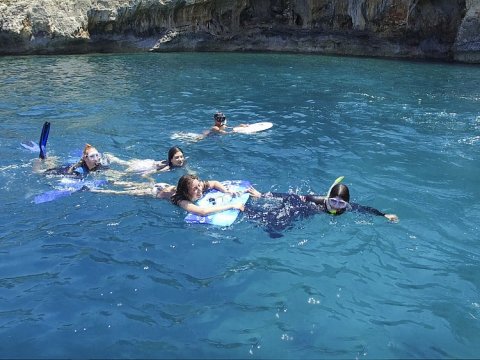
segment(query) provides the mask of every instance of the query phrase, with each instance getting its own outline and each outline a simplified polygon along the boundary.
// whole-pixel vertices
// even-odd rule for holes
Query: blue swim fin
[[[45,122],[43,126],[39,142],[39,149],[40,147],[39,158],[41,159],[45,159],[46,157],[46,146],[50,129],[50,124],[49,122]]]
[[[35,142],[31,141],[26,141],[21,143],[21,146],[28,150],[29,150],[32,152],[37,153],[40,151],[40,147]]]
[[[95,189],[107,184],[108,184],[108,181],[103,179],[95,180],[90,180],[88,181],[71,179],[63,186],[67,186],[62,189],[57,189],[45,192],[34,197],[34,203],[37,204],[50,202],[63,197],[68,196],[78,191],[87,191],[91,189]]]

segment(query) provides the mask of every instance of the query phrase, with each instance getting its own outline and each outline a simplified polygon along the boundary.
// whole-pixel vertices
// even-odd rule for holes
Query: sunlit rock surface
[[[184,1],[154,0],[0,0],[0,54],[44,54],[132,51],[275,51],[408,58],[433,59],[480,63],[480,0],[250,0],[188,0]]]

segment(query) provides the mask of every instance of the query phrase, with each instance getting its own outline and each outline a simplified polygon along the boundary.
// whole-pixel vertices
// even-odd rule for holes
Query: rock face
[[[480,0],[0,0],[0,54],[28,54],[133,51],[282,51],[350,55],[451,60],[480,63]]]
[[[476,0],[472,1],[467,1],[467,12],[457,33],[457,36],[453,48],[453,52],[455,60],[458,61],[474,63],[480,63],[480,1]]]

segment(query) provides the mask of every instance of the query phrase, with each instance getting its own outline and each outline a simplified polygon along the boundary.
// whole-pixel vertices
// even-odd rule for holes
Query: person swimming
[[[229,131],[230,128],[227,125],[227,119],[223,112],[216,112],[213,116],[214,123],[212,127],[201,135],[200,135],[195,139],[197,140],[201,140],[208,136],[212,134],[227,134],[234,133],[234,131]],[[238,127],[243,127],[248,126],[245,124],[239,124]]]
[[[195,202],[201,198],[207,190],[213,189],[236,196],[237,194],[230,191],[217,181],[213,180],[207,181],[202,181],[195,175],[190,174],[180,177],[177,186],[161,183],[154,184],[144,183],[113,182],[113,184],[124,186],[125,190],[98,189],[93,191],[102,193],[135,195],[140,196],[150,196],[161,199],[168,199],[185,210],[196,215],[203,216],[230,209],[237,209],[243,212],[245,217],[258,223],[263,226],[272,238],[282,237],[282,231],[292,228],[294,221],[304,219],[320,213],[325,213],[335,216],[341,215],[348,211],[352,211],[384,217],[392,222],[398,222],[397,215],[384,213],[374,208],[350,202],[349,188],[341,183],[343,177],[337,178],[330,188],[325,196],[319,195],[301,195],[290,193],[276,193],[268,192],[263,194],[252,187],[246,190],[256,201],[249,200],[245,205],[239,203],[204,207],[198,206]]]
[[[113,164],[118,164],[126,167],[125,172],[130,173],[140,173],[145,177],[154,173],[168,171],[179,167],[183,167],[186,165],[186,161],[183,150],[179,146],[174,146],[169,149],[166,160],[139,159],[123,160],[111,154],[106,154],[106,158]]]
[[[47,175],[57,175],[70,176],[74,177],[83,178],[92,172],[102,171],[109,169],[109,166],[103,164],[101,155],[95,147],[87,143],[83,150],[81,159],[77,163],[73,164],[69,164],[57,167],[48,168],[42,172]]]
[[[220,133],[223,134],[227,133],[227,120],[225,115],[221,112],[218,112],[213,115],[214,123],[214,125],[210,128],[210,132]]]
[[[77,163],[58,166],[56,157],[47,157],[46,147],[51,125],[49,122],[45,122],[42,129],[38,146],[32,142],[26,143],[22,143],[22,146],[32,151],[36,150],[39,151],[39,158],[34,160],[33,165],[33,172],[48,175],[57,175],[81,178],[83,178],[92,172],[109,169],[108,164],[95,147],[87,143],[83,150],[81,158]]]
[[[217,180],[202,181],[195,174],[185,174],[178,181],[177,186],[164,183],[131,182],[115,181],[109,182],[113,185],[123,187],[123,190],[109,189],[95,189],[91,191],[95,192],[109,194],[144,196],[150,196],[159,199],[168,199],[174,204],[193,214],[204,216],[225,210],[234,209],[243,210],[243,204],[231,204],[202,207],[194,203],[203,196],[207,190],[215,189],[221,192],[235,196],[240,195],[231,191]],[[254,195],[256,190],[251,188],[246,191]]]
[[[204,181],[200,180],[197,175],[188,174],[181,177],[178,182],[175,193],[171,197],[172,203],[193,214],[203,216],[231,209],[244,210],[244,205],[239,203],[222,204],[205,207],[200,206],[194,203],[203,196],[205,192],[211,189],[215,189],[223,193],[229,194],[236,197],[238,194],[231,191],[218,181],[214,180]],[[253,193],[253,188],[247,190],[247,192]]]
[[[336,179],[325,196],[317,195],[301,195],[285,193],[267,193],[256,196],[265,200],[258,202],[248,202],[245,208],[244,214],[247,218],[255,221],[265,226],[271,237],[275,238],[282,236],[281,232],[286,229],[292,227],[295,220],[307,218],[319,213],[325,213],[337,216],[341,215],[348,211],[352,211],[369,214],[376,216],[382,216],[392,222],[398,222],[398,217],[394,214],[386,214],[374,208],[350,202],[350,197],[349,188],[340,182],[345,178],[343,176]]]

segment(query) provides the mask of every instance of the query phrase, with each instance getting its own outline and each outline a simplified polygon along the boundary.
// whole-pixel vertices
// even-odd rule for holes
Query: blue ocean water
[[[355,58],[269,54],[183,54],[104,55],[0,58],[0,191],[2,203],[0,218],[0,358],[325,358],[360,359],[393,358],[475,358],[480,356],[480,272],[479,252],[480,187],[480,67],[459,65]],[[87,142],[122,158],[165,158],[168,148],[178,144],[188,157],[189,167],[204,179],[248,179],[261,191],[325,194],[333,180],[343,174],[353,201],[399,215],[400,223],[390,223],[383,218],[350,213],[337,217],[321,215],[298,221],[279,238],[270,238],[264,228],[241,217],[228,228],[185,224],[183,211],[168,202],[151,198],[79,192],[52,202],[34,205],[33,196],[52,189],[56,181],[31,172],[35,156],[19,145],[24,140],[37,140],[44,120],[52,123],[47,152],[66,161]],[[182,132],[200,133],[212,125],[212,114],[218,110],[226,113],[230,125],[267,121],[275,123],[272,129],[253,135],[213,136],[197,143],[174,136]],[[156,181],[175,183],[183,170],[154,175]]]

